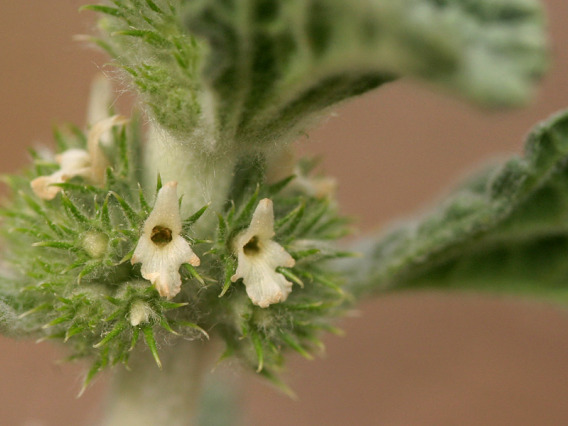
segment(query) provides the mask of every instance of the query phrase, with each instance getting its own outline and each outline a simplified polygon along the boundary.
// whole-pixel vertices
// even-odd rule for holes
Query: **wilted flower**
[[[233,243],[233,247],[238,257],[238,266],[236,272],[230,279],[234,282],[242,277],[248,296],[255,305],[265,308],[272,304],[285,301],[292,289],[292,283],[286,280],[284,276],[275,271],[277,267],[293,267],[296,261],[286,252],[282,246],[272,240],[275,234],[274,229],[274,218],[273,205],[271,199],[263,199],[259,203],[254,213],[249,228],[237,235]]]
[[[51,200],[61,191],[60,187],[54,186],[54,184],[63,183],[76,176],[81,176],[96,185],[102,185],[104,182],[106,169],[109,163],[99,145],[99,141],[102,136],[114,126],[126,123],[127,119],[121,116],[116,115],[95,123],[88,132],[87,150],[79,149],[75,148],[67,150],[54,158],[60,166],[59,170],[48,176],[41,176],[31,181],[31,187],[35,194],[42,199]]]

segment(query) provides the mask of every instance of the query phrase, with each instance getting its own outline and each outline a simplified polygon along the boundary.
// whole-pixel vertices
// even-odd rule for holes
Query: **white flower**
[[[153,210],[145,222],[142,234],[138,242],[131,260],[132,264],[142,263],[141,270],[142,276],[153,284],[161,296],[171,299],[181,290],[181,278],[179,272],[180,264],[187,263],[197,267],[200,263],[200,259],[195,255],[187,241],[181,236],[182,224],[180,216],[176,182],[167,182],[158,193]]]
[[[292,289],[292,283],[286,280],[284,276],[274,270],[280,266],[293,267],[295,263],[294,259],[277,243],[271,240],[274,235],[274,218],[273,205],[271,199],[262,199],[254,212],[250,225],[247,229],[236,236],[233,246],[238,258],[238,266],[236,272],[230,279],[234,282],[242,277],[247,293],[253,304],[265,308],[272,304],[285,301]]]
[[[88,133],[87,150],[79,149],[70,149],[56,156],[56,161],[60,165],[60,169],[48,176],[42,176],[35,179],[31,182],[32,189],[37,196],[43,199],[50,200],[54,198],[62,189],[52,184],[62,183],[74,177],[79,176],[84,178],[96,185],[102,185],[104,182],[106,169],[108,166],[108,162],[99,145],[100,138],[113,127],[124,123],[128,120],[121,116],[116,115],[105,119],[98,122],[92,126]]]

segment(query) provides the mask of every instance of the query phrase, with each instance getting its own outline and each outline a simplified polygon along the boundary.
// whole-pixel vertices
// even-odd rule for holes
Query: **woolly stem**
[[[195,232],[202,233],[213,226],[215,217],[211,212],[219,212],[226,199],[235,167],[237,156],[214,152],[207,153],[196,150],[195,145],[190,141],[181,141],[157,126],[153,126],[150,130],[145,159],[145,184],[150,188],[154,185],[157,174],[159,173],[163,182],[172,181],[178,181],[178,194],[184,198],[181,208],[182,218],[190,215],[205,205],[210,204],[209,212],[196,225]]]
[[[210,368],[211,351],[207,343],[199,342],[189,342],[181,340],[174,345],[161,348],[160,353],[163,369],[157,367],[149,351],[140,350],[133,353],[129,362],[129,369],[122,369],[114,375],[106,416],[103,422],[103,426],[153,426],[157,425],[186,426],[195,424],[204,375]]]

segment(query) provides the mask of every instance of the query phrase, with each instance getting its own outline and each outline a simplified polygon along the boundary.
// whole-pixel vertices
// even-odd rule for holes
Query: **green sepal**
[[[107,344],[112,340],[116,338],[128,327],[128,323],[125,321],[120,321],[115,324],[115,325],[111,331],[107,333],[103,339],[99,342],[96,344],[92,346],[95,348],[99,348]]]
[[[304,284],[302,280],[295,274],[293,272],[291,269],[283,267],[277,267],[275,271],[283,275],[289,280],[297,284],[301,287],[303,288]]]
[[[104,362],[104,358],[96,360],[87,373],[85,378],[81,389],[78,394],[78,398],[82,396],[95,376],[105,368],[107,363]]]
[[[125,217],[134,228],[140,225],[141,218],[130,205],[125,199],[115,192],[109,192],[118,202],[120,206]]]
[[[236,270],[236,262],[231,258],[229,257],[225,259],[225,273],[224,277],[222,290],[218,297],[223,297],[227,292],[231,286],[232,282],[231,278],[234,274]]]
[[[203,328],[196,324],[192,322],[184,321],[175,321],[174,324],[179,327],[184,328],[189,328],[196,331],[208,340],[211,339],[209,335]]]
[[[146,326],[141,328],[142,329],[146,343],[150,350],[158,367],[158,368],[162,369],[162,364],[160,360],[155,339],[153,330],[151,326]]]
[[[183,221],[183,225],[182,227],[184,231],[184,232],[188,232],[192,225],[199,220],[208,208],[210,204],[207,204],[200,209],[192,215]]]
[[[271,384],[278,390],[293,400],[297,400],[298,398],[295,392],[284,382],[280,379],[278,375],[273,372],[265,368],[258,373],[262,376]]]
[[[167,38],[162,37],[159,33],[155,31],[145,30],[125,30],[117,31],[111,34],[111,36],[122,36],[139,37],[147,43],[154,47],[162,49],[170,47],[170,43]]]
[[[199,274],[194,266],[188,263],[186,263],[182,265],[187,271],[191,277],[196,279],[202,286],[206,284],[202,276]]]
[[[69,251],[75,251],[79,249],[72,243],[71,243],[64,241],[40,241],[42,242],[33,243],[32,246],[35,247],[39,247],[52,248]]]
[[[276,222],[275,229],[279,232],[285,232],[289,235],[288,240],[291,240],[294,233],[304,215],[306,206],[303,200],[300,204],[286,216]]]

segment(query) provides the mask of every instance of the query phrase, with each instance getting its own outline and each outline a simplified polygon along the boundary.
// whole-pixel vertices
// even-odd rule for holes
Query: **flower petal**
[[[247,230],[247,234],[252,234],[251,237],[256,236],[262,240],[271,238],[275,235],[274,228],[274,219],[273,204],[271,200],[267,198],[260,201],[252,217],[251,222]]]
[[[91,162],[90,156],[88,152],[82,149],[73,148],[67,150],[56,156],[56,160],[60,166],[60,170],[72,176],[76,176],[78,171],[84,170],[90,166]]]
[[[173,298],[181,290],[181,277],[179,273],[179,268],[185,262],[197,267],[201,261],[192,250],[189,244],[180,234],[182,228],[176,186],[177,182],[167,182],[158,193],[154,208],[144,224],[144,228],[131,260],[131,264],[142,263],[141,270],[142,276],[154,285],[162,297]]]
[[[265,308],[272,304],[282,302],[286,300],[292,289],[292,283],[286,280],[284,276],[276,272],[267,263],[254,265],[256,267],[249,268],[246,275],[242,277],[246,287],[246,291],[253,304]]]
[[[52,200],[62,189],[52,185],[65,182],[75,176],[83,176],[86,170],[88,170],[90,159],[89,155],[85,150],[77,149],[70,149],[55,157],[61,168],[49,176],[41,176],[31,181],[31,187],[34,193],[40,198],[47,200]]]
[[[33,192],[40,198],[46,200],[51,200],[55,198],[57,194],[61,191],[61,187],[53,186],[51,185],[55,183],[60,183],[64,181],[62,178],[64,172],[58,171],[53,174],[49,176],[41,176],[32,180],[30,184]]]
[[[249,228],[236,236],[234,244],[238,263],[235,273],[230,280],[234,282],[242,277],[247,293],[253,304],[265,308],[272,304],[285,301],[292,289],[292,283],[286,280],[284,276],[276,271],[279,266],[293,267],[295,262],[291,255],[279,244],[271,240],[274,235],[274,217],[272,201],[268,199],[261,200],[254,213]]]
[[[137,300],[130,306],[129,319],[132,326],[137,326],[143,323],[148,323],[149,321],[157,316],[153,309],[145,302],[141,300]]]
[[[172,181],[163,185],[157,195],[153,210],[144,224],[144,233],[150,234],[153,229],[157,226],[169,228],[173,234],[180,234],[182,226],[179,208],[179,200],[177,194],[177,182]]]
[[[116,115],[99,121],[92,126],[88,134],[87,144],[91,162],[91,167],[90,180],[94,183],[100,185],[104,183],[106,168],[110,165],[99,144],[101,137],[107,133],[113,126],[124,124],[129,120],[122,116]]]
[[[143,235],[138,244],[132,258],[132,264],[142,262],[141,272],[143,277],[151,282],[157,289],[161,296],[170,299],[179,293],[181,286],[181,277],[178,271],[182,263],[189,263],[194,266],[198,266],[200,262],[198,257],[194,253],[187,242],[180,236],[175,237],[171,242],[164,246],[159,246],[152,242],[147,236]]]

